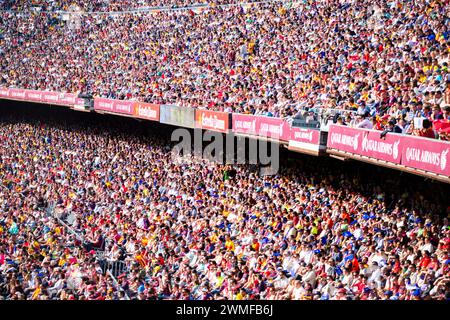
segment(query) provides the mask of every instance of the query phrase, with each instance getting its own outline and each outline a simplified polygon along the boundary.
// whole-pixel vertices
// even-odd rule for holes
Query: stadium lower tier
[[[76,112],[66,109],[12,102],[7,102],[9,107],[0,106],[0,299],[51,299],[88,300],[157,299],[208,300],[213,299],[378,300],[449,299],[448,249],[450,241],[448,223],[450,185],[355,161],[344,162],[331,158],[316,158],[280,149],[280,171],[274,175],[261,174],[260,165],[234,165],[214,163],[200,158],[175,156],[171,151],[174,144],[170,138],[174,128],[163,124],[107,115]]]

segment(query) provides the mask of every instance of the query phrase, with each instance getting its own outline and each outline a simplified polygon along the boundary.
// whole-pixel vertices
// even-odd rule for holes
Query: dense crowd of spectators
[[[2,42],[1,51],[1,85],[31,88],[91,93],[95,95],[123,99],[133,99],[247,113],[281,116],[295,115],[298,109],[309,107],[352,109],[364,108],[372,114],[383,115],[413,108],[415,103],[441,110],[450,100],[449,49],[449,1],[368,1],[329,0],[325,1],[278,2],[258,4],[249,6],[213,7],[201,11],[184,10],[153,13],[102,15],[89,14],[66,21],[58,14],[3,12],[0,25]]]
[[[230,0],[132,0],[92,0],[88,1],[82,0],[22,0],[18,1],[14,0],[4,0],[0,2],[0,9],[11,11],[24,11],[37,10],[43,12],[53,12],[57,11],[70,12],[116,12],[157,7],[168,7],[172,8],[189,7],[197,5],[219,5],[240,3],[242,1]],[[246,0],[245,2],[256,2],[256,0]]]
[[[211,6],[206,9],[138,13],[76,15],[67,20],[57,13],[3,12],[0,21],[0,86],[89,93],[98,96],[195,107],[224,111],[281,117],[297,117],[304,109],[317,108],[354,110],[369,120],[360,121],[350,113],[352,119],[341,118],[342,123],[363,122],[366,127],[380,125],[384,131],[395,127],[398,132],[448,139],[449,130],[450,86],[449,58],[450,54],[450,1],[321,0],[292,2],[277,1],[251,5],[226,7]],[[129,5],[153,4],[153,1],[74,1],[86,11],[125,10]],[[55,9],[73,4],[68,1],[35,1]],[[5,8],[12,3],[17,7],[31,5],[32,1],[2,1]],[[432,134],[428,129],[437,123]]]
[[[296,116],[297,118],[316,123],[319,125],[321,121],[328,124],[333,123],[358,128],[377,130],[382,131],[384,135],[389,132],[412,135],[434,139],[437,138],[441,140],[450,140],[450,105],[444,107],[441,109],[435,106],[432,111],[429,105],[423,108],[421,103],[417,104],[413,104],[411,108],[401,110],[392,110],[383,116],[377,115],[372,115],[366,110],[359,108],[358,112],[338,110],[319,110],[324,113],[317,113],[316,109],[315,111],[308,110]]]
[[[432,199],[420,187],[395,178],[383,180],[383,186],[373,182],[359,180],[352,170],[344,171],[311,160],[285,166],[277,176],[262,176],[247,166],[222,165],[195,158],[173,158],[170,142],[160,135],[140,133],[136,125],[121,119],[120,128],[99,117],[92,121],[75,115],[57,119],[52,112],[39,119],[28,115],[0,114],[0,298],[7,299],[159,299],[295,299],[308,300],[383,299],[396,300],[449,299],[449,255],[448,194],[435,186]],[[126,266],[115,279],[104,272],[97,256],[97,250],[104,250],[104,257],[109,263],[120,262]],[[54,203],[54,213],[60,217],[72,215],[69,227],[60,223],[44,208]]]
[[[0,85],[5,86],[88,93],[96,96],[189,106],[224,111],[280,117],[300,117],[305,109],[317,108],[353,110],[338,121],[344,124],[448,140],[450,132],[450,74],[448,69],[450,50],[450,1],[362,1],[336,0],[291,2],[276,1],[249,6],[219,7],[213,6],[206,9],[109,15],[88,14],[64,20],[62,15],[50,12],[77,5],[84,11],[121,11],[147,5],[186,5],[196,2],[164,1],[98,1],[3,1],[2,7],[17,11],[2,13],[0,39],[1,72]],[[24,10],[33,5],[51,13],[38,13]],[[224,1],[216,4],[236,2]]]

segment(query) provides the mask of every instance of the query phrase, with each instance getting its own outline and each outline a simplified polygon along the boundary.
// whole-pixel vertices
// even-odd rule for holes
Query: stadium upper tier
[[[41,11],[70,11],[77,10],[85,12],[106,12],[123,11],[146,8],[153,7],[183,7],[199,5],[214,5],[231,4],[243,2],[243,1],[231,0],[153,0],[93,0],[89,1],[83,0],[71,0],[67,1],[61,0],[24,0],[18,1],[6,0],[1,3],[0,8],[4,10],[18,11],[33,10],[37,9]],[[258,0],[249,0],[244,2],[255,2]],[[282,0],[274,0],[278,2]]]
[[[90,93],[96,96],[189,106],[231,112],[250,113],[281,117],[295,115],[299,107],[316,107],[350,109],[411,120],[407,113],[421,112],[426,105],[440,113],[450,100],[450,74],[448,70],[450,47],[449,1],[384,1],[362,0],[355,5],[348,1],[306,1],[289,3],[277,2],[240,6],[215,7],[199,10],[179,10],[138,13],[69,15],[55,13],[3,12],[0,24],[1,86],[61,91]],[[132,1],[120,1],[124,6]],[[105,3],[97,0],[94,6]]]

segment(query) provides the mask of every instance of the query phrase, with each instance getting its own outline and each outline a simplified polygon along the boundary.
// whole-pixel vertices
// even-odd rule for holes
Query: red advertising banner
[[[361,154],[361,146],[363,135],[368,132],[360,129],[355,129],[343,126],[330,125],[328,134],[327,147],[351,153]]]
[[[26,100],[26,91],[22,89],[9,89],[9,97],[13,99],[22,100]]]
[[[357,129],[343,126],[330,125],[328,137],[327,147],[360,155],[398,164],[401,164],[401,156],[402,144],[404,137],[397,134],[389,133],[383,138],[380,137],[381,131],[374,131],[361,129]]]
[[[114,112],[114,101],[116,100],[101,98],[95,98],[94,101],[94,109],[97,110],[101,110],[105,111]]]
[[[283,120],[284,119],[261,116],[234,114],[233,113],[232,118],[233,132],[237,133],[254,135],[287,141],[289,141],[291,134],[291,129],[289,124]]]
[[[257,135],[285,141],[289,141],[290,137],[291,129],[290,131],[290,126],[287,122],[282,119],[262,116],[263,117],[257,117],[256,128]]]
[[[43,93],[40,91],[32,90],[26,91],[26,96],[27,100],[39,102],[42,102],[43,100]]]
[[[9,89],[5,88],[0,88],[0,97],[8,98],[9,96]]]
[[[408,137],[404,139],[404,144],[402,154],[402,164],[406,166],[431,172],[449,177],[450,177],[450,143],[448,142],[423,138],[413,137]]]
[[[65,105],[83,105],[84,103],[84,99],[80,98],[79,99],[77,94],[66,93],[62,93],[60,94],[59,95],[59,103]]]
[[[403,165],[406,167],[427,171],[445,176],[450,177],[450,142],[405,135],[389,133],[384,138],[380,138],[381,132],[377,131],[358,129],[335,125],[330,125],[328,135],[327,148],[334,149],[389,162]]]
[[[216,131],[226,133],[228,132],[230,123],[230,113],[219,112],[204,110],[198,110],[198,108],[195,112],[195,127],[202,129]]]
[[[63,93],[46,91],[32,90],[20,89],[16,89],[0,88],[0,97],[9,98],[16,100],[30,101],[35,102],[54,104],[69,106],[80,105],[84,104],[84,100],[80,98],[79,99],[77,94],[69,93]]]
[[[130,115],[133,115],[134,113],[134,102],[131,101],[115,100],[114,105],[114,112],[119,113]]]
[[[370,157],[385,161],[394,163],[399,164],[401,163],[401,152],[403,145],[404,137],[398,134],[388,133],[384,138],[380,138],[381,131],[370,131],[363,134],[363,137],[361,147],[361,155]]]
[[[134,105],[134,115],[139,118],[156,121],[160,121],[160,105],[156,104],[152,104],[140,102],[135,102]]]
[[[311,129],[305,128],[292,127],[290,130],[290,141],[301,143],[307,143],[317,145],[319,145],[320,141],[320,131]]]
[[[101,98],[95,98],[94,101],[94,109],[96,110],[100,110],[117,113],[132,115],[134,114],[134,102],[130,101],[120,100]]]
[[[257,129],[256,130],[257,117],[252,115],[234,114],[232,114],[232,128],[233,132],[238,133],[256,135]]]
[[[288,149],[303,153],[310,153],[318,155],[321,149],[324,149],[324,147],[320,145],[320,130],[316,130],[307,128],[291,127],[290,130],[290,137]]]
[[[55,92],[43,92],[43,101],[52,104],[58,104],[59,102],[59,93]]]

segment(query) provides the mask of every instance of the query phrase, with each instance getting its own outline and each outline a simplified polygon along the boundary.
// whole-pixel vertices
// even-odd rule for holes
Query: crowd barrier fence
[[[450,142],[414,136],[390,133],[383,137],[380,131],[352,128],[339,125],[330,125],[328,134],[327,149],[330,152],[335,152],[377,160],[402,166],[406,168],[432,173],[446,178],[450,178]]]
[[[224,133],[232,133],[249,137],[267,139],[284,144],[291,150],[298,152],[316,155],[327,153],[353,158],[375,160],[374,164],[378,165],[382,162],[392,164],[399,170],[408,169],[419,171],[427,176],[444,178],[445,182],[450,182],[450,166],[448,156],[450,152],[450,142],[430,139],[413,136],[389,133],[384,138],[380,137],[380,131],[359,129],[327,123],[326,130],[322,125],[320,129],[292,126],[292,119],[286,119],[263,116],[220,112],[168,105],[163,105],[148,103],[101,98],[94,98],[93,111],[109,113],[155,121],[176,126],[216,131]],[[84,102],[77,94],[0,87],[0,99],[7,99],[70,106]]]

